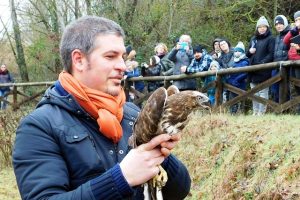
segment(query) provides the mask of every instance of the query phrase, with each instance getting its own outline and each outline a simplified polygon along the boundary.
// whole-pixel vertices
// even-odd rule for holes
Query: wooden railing
[[[286,110],[300,103],[300,96],[294,97],[291,99],[287,98],[290,85],[300,87],[300,80],[293,77],[288,76],[288,69],[291,67],[296,68],[300,68],[300,60],[296,61],[287,61],[275,62],[244,67],[240,68],[236,68],[222,69],[217,72],[209,71],[201,72],[193,74],[186,75],[186,74],[167,76],[138,77],[131,78],[125,81],[125,90],[128,94],[129,91],[134,93],[137,97],[134,102],[134,103],[138,104],[142,102],[151,95],[147,93],[144,94],[134,90],[134,88],[130,87],[129,81],[163,81],[165,88],[172,83],[169,83],[173,80],[178,80],[196,78],[201,78],[212,75],[216,75],[216,81],[208,85],[207,87],[199,88],[199,91],[206,92],[208,88],[212,87],[216,87],[216,95],[215,93],[216,103],[215,108],[220,109],[231,106],[238,102],[248,99],[255,100],[260,103],[262,103],[269,106],[272,111],[276,113],[281,113]],[[265,81],[253,88],[245,91],[223,82],[222,76],[223,77],[230,74],[246,72],[252,72],[260,70],[275,69],[279,69],[279,74]],[[279,103],[275,102],[270,99],[266,99],[253,95],[257,92],[268,87],[277,82],[279,83]],[[222,104],[222,91],[225,89],[238,94],[238,96]]]
[[[38,82],[18,83],[10,83],[0,84],[0,88],[2,86],[7,86],[12,88],[12,90],[3,97],[0,97],[1,102],[2,101],[4,101],[9,105],[11,105],[14,110],[18,109],[20,106],[31,101],[36,100],[36,98],[42,96],[47,88],[49,86],[53,84],[55,82],[53,81],[48,81],[46,82]],[[19,88],[37,87],[38,86],[44,86],[43,88],[38,91],[34,91],[31,95],[25,94],[23,89],[20,90]],[[10,95],[12,95],[12,100],[6,100],[6,97]],[[18,96],[22,96],[23,98],[19,100]]]
[[[300,103],[300,96],[294,97],[291,99],[287,99],[288,89],[291,85],[300,87],[300,80],[293,77],[288,77],[288,69],[291,67],[300,68],[300,61],[286,61],[269,63],[238,68],[221,69],[217,72],[209,71],[186,75],[186,74],[167,76],[137,77],[124,80],[124,86],[126,94],[130,91],[134,93],[136,97],[133,103],[139,104],[147,99],[152,93],[141,93],[135,90],[131,87],[129,87],[129,82],[139,81],[143,81],[147,82],[152,81],[163,81],[165,88],[169,86],[173,80],[178,80],[196,78],[202,78],[207,76],[214,75],[217,77],[215,82],[210,83],[208,86],[198,89],[199,91],[206,92],[211,87],[216,87],[216,104],[215,108],[220,109],[228,107],[238,102],[248,99],[255,100],[268,106],[274,113],[280,113]],[[4,100],[2,96],[0,99],[6,101],[13,109],[17,109],[22,105],[28,102],[36,100],[36,98],[42,96],[48,86],[52,85],[55,81],[50,81],[46,82],[13,83],[0,84],[0,86],[8,86],[13,88],[7,95],[12,95],[12,100]],[[274,76],[253,88],[245,91],[223,82],[222,77],[230,74],[246,72],[250,72],[267,69],[275,69],[279,69],[278,75]],[[257,92],[272,85],[273,84],[279,82],[279,103],[275,102],[269,99],[266,99],[253,95]],[[226,89],[239,95],[238,96],[222,104],[222,93],[223,89]],[[22,87],[35,87],[38,86],[44,86],[43,88],[30,95],[24,93]],[[18,98],[19,94],[23,98]]]

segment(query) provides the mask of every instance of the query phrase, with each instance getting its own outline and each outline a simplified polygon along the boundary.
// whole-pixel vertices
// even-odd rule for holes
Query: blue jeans
[[[252,102],[253,106],[253,115],[261,115],[265,114],[267,107],[267,106],[261,103],[256,102],[258,101],[253,100]],[[269,99],[269,87],[268,87],[264,89],[255,93],[255,95],[266,99]],[[250,85],[251,89],[255,87],[255,86],[259,84],[254,83],[250,83]]]
[[[5,100],[7,100],[7,96],[4,96],[10,91],[4,90],[0,90],[0,97],[1,97]],[[0,101],[0,109],[2,110],[6,109],[7,103],[4,101]]]

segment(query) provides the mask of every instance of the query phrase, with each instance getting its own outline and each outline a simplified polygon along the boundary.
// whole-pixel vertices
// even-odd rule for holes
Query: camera
[[[186,50],[187,46],[188,48],[188,43],[186,42],[181,42],[180,45],[180,49],[182,50]]]

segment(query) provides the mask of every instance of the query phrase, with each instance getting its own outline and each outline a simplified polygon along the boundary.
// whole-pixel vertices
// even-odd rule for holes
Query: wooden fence
[[[0,101],[4,101],[9,105],[11,105],[14,110],[18,109],[20,106],[31,101],[37,101],[36,98],[41,97],[44,93],[48,86],[52,85],[55,82],[53,81],[50,81],[46,82],[38,82],[18,83],[12,83],[0,84],[0,88],[2,86],[8,86],[12,88],[12,90],[3,97],[0,97]],[[37,88],[37,86],[43,86],[42,89],[36,90],[30,95],[24,93],[24,88],[34,87]],[[6,100],[6,97],[10,96],[11,94],[12,96],[12,100]],[[19,95],[20,97],[21,95],[22,99],[18,98]],[[21,90],[18,88],[22,88]]]
[[[194,78],[202,78],[207,76],[214,75],[217,77],[215,82],[210,83],[207,87],[199,88],[199,91],[206,92],[209,87],[216,87],[216,103],[215,108],[222,109],[247,99],[255,100],[268,106],[274,113],[280,113],[300,103],[300,96],[293,97],[292,99],[287,99],[288,89],[291,85],[300,87],[300,80],[293,77],[288,77],[288,71],[290,67],[296,68],[300,68],[300,60],[298,61],[289,61],[275,62],[238,68],[221,69],[217,72],[209,71],[186,75],[186,74],[179,75],[165,76],[139,77],[134,77],[124,81],[125,92],[128,93],[129,91],[134,93],[136,97],[133,103],[139,104],[148,98],[152,93],[141,93],[135,90],[131,87],[129,87],[129,82],[139,81],[143,81],[147,82],[152,81],[163,81],[165,88],[169,86],[173,80],[178,80]],[[7,86],[12,87],[12,91],[6,95],[12,95],[12,100],[5,100],[2,96],[0,99],[6,101],[13,109],[17,109],[22,105],[31,101],[37,101],[36,98],[42,96],[48,86],[52,85],[55,81],[50,81],[46,82],[15,83],[0,84],[0,86]],[[245,72],[251,72],[259,70],[271,69],[275,69],[279,69],[278,75],[274,76],[253,88],[246,91],[240,89],[228,84],[222,82],[222,77],[231,74]],[[269,99],[266,99],[253,95],[257,92],[268,87],[277,82],[279,83],[279,103],[275,102]],[[239,95],[238,96],[222,104],[222,93],[223,89],[226,89]],[[30,95],[25,94],[23,89],[18,88],[31,87],[36,87],[38,86],[44,86],[42,90],[36,91]],[[23,96],[21,98],[17,96]]]
[[[216,92],[215,96],[216,102],[215,109],[223,109],[231,106],[238,102],[245,101],[246,99],[250,99],[266,105],[270,108],[270,110],[276,113],[281,113],[294,106],[300,103],[300,96],[296,96],[290,99],[287,98],[288,96],[289,87],[293,87],[295,86],[300,87],[300,80],[289,76],[289,72],[288,72],[291,67],[296,68],[300,68],[300,60],[296,61],[285,61],[268,63],[244,67],[240,68],[236,68],[222,69],[217,72],[209,71],[186,75],[186,74],[167,76],[143,77],[137,77],[131,78],[125,81],[125,92],[133,92],[136,96],[134,103],[138,104],[142,102],[151,95],[147,93],[141,93],[135,90],[131,87],[129,87],[129,82],[133,81],[163,81],[165,87],[171,84],[171,80],[178,80],[196,78],[201,78],[212,75],[216,75],[216,81],[211,83],[207,87],[199,88],[199,91],[205,92],[211,87],[216,87]],[[251,72],[261,70],[271,70],[274,69],[278,69],[279,71],[278,75],[274,76],[251,89],[245,91],[223,82],[222,76],[223,77],[230,74],[246,72]],[[279,84],[279,103],[275,102],[270,99],[266,99],[253,95],[258,92],[278,82]],[[222,92],[224,89],[228,90],[234,93],[238,94],[238,96],[222,104]]]

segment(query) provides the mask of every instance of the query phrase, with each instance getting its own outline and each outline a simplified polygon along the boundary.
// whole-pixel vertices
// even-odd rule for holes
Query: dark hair
[[[113,21],[106,18],[94,16],[84,16],[74,21],[68,25],[65,29],[61,39],[60,48],[60,53],[64,68],[67,72],[71,73],[72,69],[72,60],[71,55],[74,50],[78,49],[87,56],[97,47],[95,41],[99,35],[106,35],[113,34],[124,38],[125,36],[124,32],[120,25]]]
[[[224,41],[227,43],[229,48],[231,48],[231,44],[228,39],[224,38],[221,38],[219,42],[220,43]]]
[[[203,47],[199,44],[198,44],[194,46],[193,51],[195,55],[196,52],[201,53],[203,52]]]

